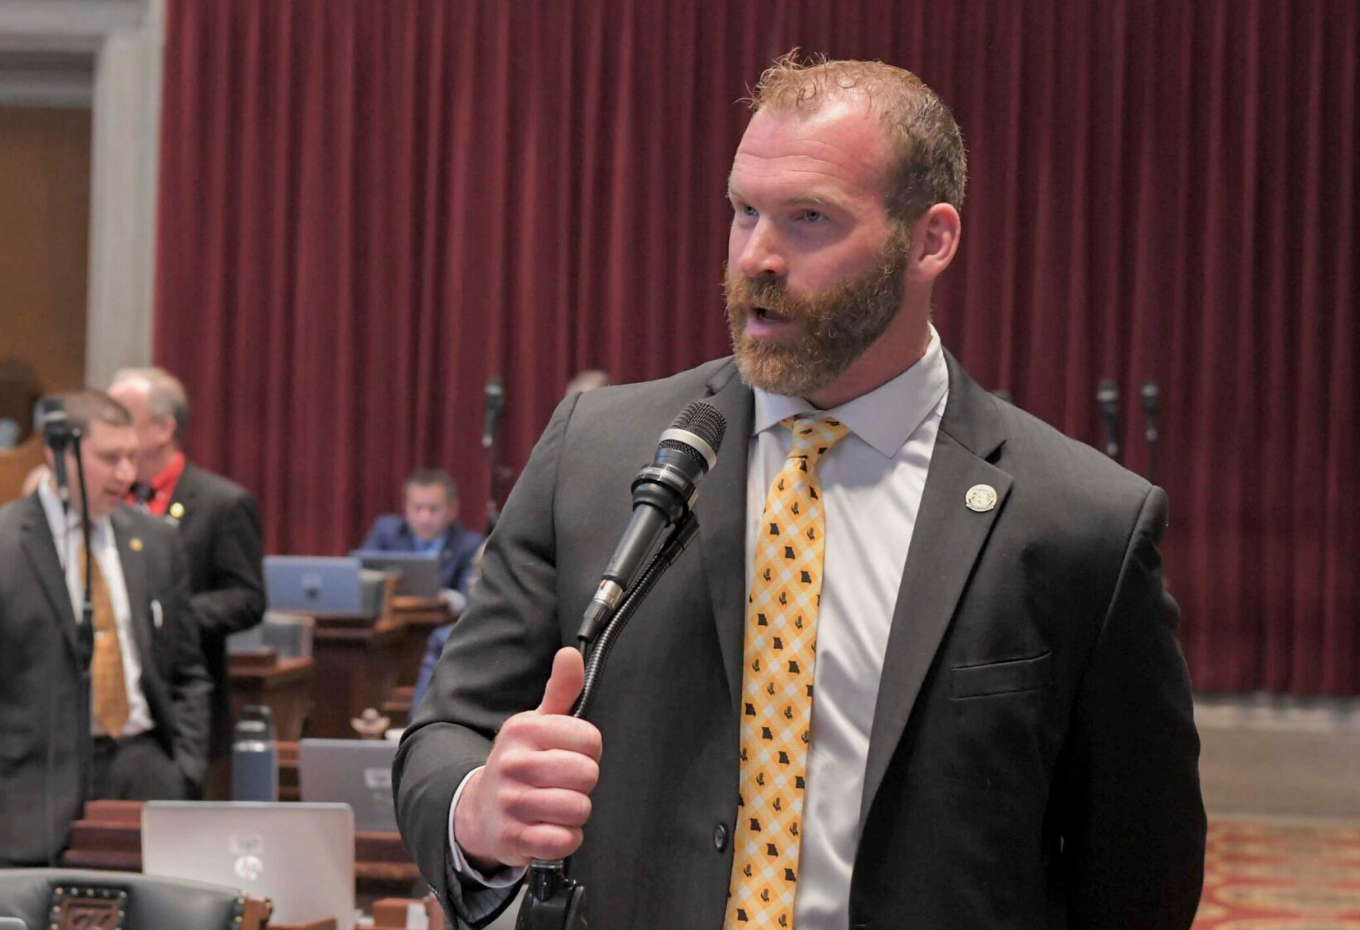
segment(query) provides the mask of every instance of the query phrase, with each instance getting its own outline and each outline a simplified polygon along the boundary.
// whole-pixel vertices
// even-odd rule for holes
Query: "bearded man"
[[[456,626],[394,767],[402,835],[450,913],[480,927],[505,905],[530,859],[571,857],[571,874],[585,883],[590,926],[663,928],[1009,928],[1188,928],[1199,900],[1205,830],[1188,675],[1176,638],[1177,608],[1164,589],[1158,545],[1167,517],[1163,492],[980,389],[942,347],[930,320],[932,286],[957,254],[966,169],[961,135],[948,109],[914,74],[876,62],[826,61],[806,66],[786,57],[762,76],[730,176],[731,226],[725,291],[735,355],[658,382],[599,390],[565,399],[545,431],[490,540],[470,610]],[[589,723],[566,715],[582,685],[581,657],[570,647],[601,571],[630,516],[623,489],[677,411],[702,398],[725,415],[728,434],[697,504],[699,543],[663,579],[618,643]]]

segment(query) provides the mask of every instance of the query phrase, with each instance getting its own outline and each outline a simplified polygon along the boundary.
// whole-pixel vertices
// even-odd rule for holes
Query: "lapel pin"
[[[179,519],[183,517],[185,509],[182,503],[178,502],[171,503],[169,510],[169,515],[175,519]]]
[[[979,484],[970,488],[966,495],[965,502],[968,509],[980,513],[988,512],[995,508],[997,501],[997,494],[994,488],[985,484]]]
[[[140,538],[134,537],[129,540],[129,548],[134,552],[140,552],[143,548],[143,544]]]

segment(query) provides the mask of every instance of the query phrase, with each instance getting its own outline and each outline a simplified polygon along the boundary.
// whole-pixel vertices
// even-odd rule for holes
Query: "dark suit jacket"
[[[1179,612],[1163,587],[1158,543],[1166,521],[1165,495],[1095,452],[982,391],[949,356],[950,388],[895,609],[872,726],[849,906],[851,927],[1174,930],[1190,926],[1201,888],[1205,828],[1188,675],[1175,635]],[[448,807],[457,784],[487,756],[492,735],[508,715],[537,705],[556,649],[569,643],[630,512],[629,482],[654,451],[658,436],[687,401],[706,397],[727,417],[726,441],[696,503],[700,541],[666,574],[618,642],[592,713],[605,745],[592,813],[570,871],[587,885],[591,926],[717,930],[722,926],[738,792],[738,705],[743,667],[745,496],[753,400],[729,359],[663,381],[596,391],[564,400],[538,443],[490,542],[470,608],[454,627],[424,704],[402,742],[394,769],[399,819],[405,842],[451,912],[461,908],[461,887],[446,878]],[[976,484],[991,484],[1000,499],[992,511],[976,514],[964,502]]]
[[[79,678],[77,625],[55,544],[39,497],[33,495],[0,508],[0,787],[0,865],[41,864],[66,846],[70,824],[79,814],[84,797],[77,734]],[[187,584],[183,553],[173,530],[157,519],[123,507],[111,518],[132,612],[133,639],[142,665],[141,683],[160,744],[193,785],[201,784],[206,770],[210,681],[204,668]],[[155,625],[153,601],[160,603],[161,625]]]
[[[261,534],[255,500],[246,490],[226,479],[188,463],[173,491],[169,513],[182,508],[181,516],[166,516],[166,521],[177,526],[187,559],[189,587],[198,621],[206,666],[213,681],[211,744],[214,757],[224,751],[230,740],[230,692],[225,643],[228,635],[253,627],[262,620],[266,605],[262,571]]]
[[[481,534],[464,528],[455,522],[447,530],[439,551],[442,587],[467,594],[477,551],[484,538]],[[395,514],[386,514],[377,517],[360,549],[405,552],[417,552],[416,537],[402,516]]]

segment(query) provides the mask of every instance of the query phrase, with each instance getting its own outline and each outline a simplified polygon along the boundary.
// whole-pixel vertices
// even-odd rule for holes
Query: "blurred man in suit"
[[[86,798],[180,799],[195,793],[206,772],[211,682],[203,665],[182,548],[173,529],[122,504],[136,474],[137,438],[130,414],[105,393],[86,389],[62,397],[70,425],[80,431],[85,489],[89,500],[92,618],[87,628],[83,617],[85,552],[76,461],[71,451],[64,453],[66,475],[70,476],[70,507],[64,510],[51,475],[32,494],[0,509],[0,786],[0,866],[47,863],[59,854]],[[82,737],[92,738],[92,771],[82,771]],[[88,710],[82,710],[82,667],[89,667]],[[56,462],[48,448],[48,468]]]
[[[262,573],[262,541],[256,503],[248,492],[231,481],[188,462],[181,446],[191,411],[185,389],[177,378],[160,368],[137,368],[118,371],[108,392],[132,413],[139,442],[136,483],[129,495],[129,502],[177,528],[187,556],[188,578],[207,666],[213,681],[212,756],[223,754],[230,741],[230,690],[226,654],[226,637],[261,623],[266,604]]]
[[[376,519],[361,547],[366,550],[425,553],[439,556],[442,588],[466,595],[471,581],[476,552],[483,539],[482,535],[462,527],[457,521],[459,502],[457,488],[451,476],[443,470],[423,469],[410,474],[403,487],[404,515],[383,514]]]
[[[957,254],[966,168],[962,138],[949,110],[914,74],[877,62],[780,60],[762,76],[729,177],[730,225],[725,296],[735,354],[660,381],[602,389],[564,399],[530,457],[488,545],[471,607],[455,628],[394,765],[399,822],[408,848],[453,915],[480,924],[501,907],[530,859],[571,857],[571,873],[586,884],[590,926],[697,930],[890,928],[1186,930],[1199,903],[1205,835],[1188,673],[1176,639],[1177,609],[1164,587],[1158,546],[1166,521],[1165,494],[1101,455],[984,392],[943,348],[930,320],[933,285]],[[621,635],[588,722],[568,715],[584,679],[575,634],[632,511],[627,488],[677,412],[699,400],[723,414],[727,433],[695,504],[700,532]]]

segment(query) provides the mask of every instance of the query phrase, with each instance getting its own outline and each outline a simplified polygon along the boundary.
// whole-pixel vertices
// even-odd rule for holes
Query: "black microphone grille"
[[[716,454],[719,450],[726,430],[725,418],[722,413],[710,404],[700,401],[695,401],[686,406],[672,423],[670,428],[688,431],[703,439]]]
[[[1112,379],[1105,379],[1100,382],[1097,392],[1097,401],[1103,404],[1113,404],[1118,402],[1119,396],[1119,390],[1117,385]]]

